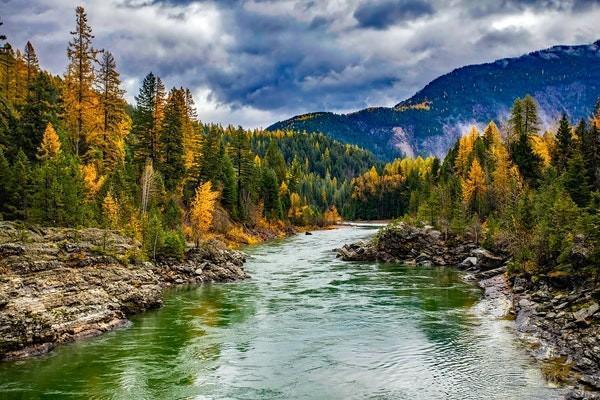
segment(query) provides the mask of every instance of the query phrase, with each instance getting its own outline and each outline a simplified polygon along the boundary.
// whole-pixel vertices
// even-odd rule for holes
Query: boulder
[[[593,303],[593,304],[587,307],[581,309],[573,313],[573,315],[576,321],[584,321],[588,319],[594,315],[594,314],[600,310],[600,305],[597,303]]]
[[[497,268],[501,266],[506,261],[503,257],[493,254],[489,251],[485,249],[480,247],[470,251],[470,256],[475,257],[477,261],[476,264],[481,270],[488,270]]]

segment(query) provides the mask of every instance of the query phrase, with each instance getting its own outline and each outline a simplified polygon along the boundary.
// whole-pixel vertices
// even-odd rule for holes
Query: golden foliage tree
[[[467,178],[463,182],[462,188],[463,194],[463,201],[467,204],[471,204],[474,200],[477,204],[478,210],[481,214],[481,207],[487,188],[485,174],[478,160],[474,159],[471,165]]]
[[[43,161],[54,158],[61,153],[61,145],[60,140],[58,136],[51,123],[49,122],[46,128],[43,136],[42,141],[38,149],[37,158]]]
[[[199,245],[201,238],[205,236],[209,231],[212,225],[216,202],[219,197],[219,193],[212,190],[212,185],[210,181],[207,181],[199,186],[196,190],[194,199],[191,205],[190,218],[191,235],[197,247]]]
[[[93,88],[95,79],[94,64],[99,51],[92,47],[92,30],[87,21],[87,16],[83,7],[79,6],[76,10],[76,25],[75,30],[71,32],[73,36],[67,49],[68,63],[63,94],[65,110],[65,118],[75,153],[77,156],[83,151],[88,137],[99,125],[98,102],[97,96]]]
[[[91,164],[86,164],[81,167],[83,179],[88,199],[93,199],[101,188],[105,181],[107,177],[99,175],[97,169],[95,165],[90,163]]]
[[[120,87],[121,82],[114,57],[110,52],[103,52],[96,78],[96,88],[98,92],[98,105],[100,116],[100,126],[92,131],[88,138],[88,142],[90,158],[100,161],[103,166],[110,170],[116,165],[122,163],[124,158],[124,139],[131,127],[131,121],[125,109],[126,103],[123,96],[125,92]]]
[[[112,229],[118,228],[119,210],[119,204],[110,191],[109,191],[104,198],[102,204],[102,210],[108,226]]]
[[[474,146],[475,142],[479,136],[479,132],[474,125],[467,134],[460,139],[456,163],[457,170],[461,173],[465,173],[467,170],[470,156]]]

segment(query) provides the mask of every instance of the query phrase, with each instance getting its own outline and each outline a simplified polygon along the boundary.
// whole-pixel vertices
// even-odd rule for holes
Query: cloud
[[[144,75],[151,71],[162,77],[167,86],[187,86],[195,93],[200,117],[205,121],[240,124],[250,127],[263,126],[296,114],[320,110],[344,112],[371,106],[391,106],[411,95],[438,76],[466,64],[487,62],[562,43],[585,43],[600,39],[597,22],[600,18],[599,2],[580,0],[507,0],[474,2],[467,0],[357,0],[335,1],[295,0],[85,0],[76,3],[71,0],[1,0],[3,29],[15,47],[21,48],[30,39],[38,52],[42,66],[57,74],[65,72],[66,48],[74,22],[74,6],[83,2],[94,31],[96,47],[109,49],[115,55],[127,92],[127,98],[132,102]]]
[[[434,8],[430,3],[420,0],[380,0],[378,1],[369,1],[359,6],[354,13],[354,16],[362,27],[380,29],[384,29],[391,25],[408,21],[431,15],[434,13]]]

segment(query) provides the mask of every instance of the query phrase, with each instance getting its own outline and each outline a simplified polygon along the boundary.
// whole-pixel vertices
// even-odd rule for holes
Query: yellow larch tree
[[[49,122],[46,127],[41,143],[38,150],[37,158],[43,161],[54,158],[60,154],[61,150],[61,145],[59,137],[51,123]]]
[[[126,111],[126,102],[123,98],[125,91],[120,88],[121,83],[119,74],[116,67],[116,62],[111,52],[105,51],[102,55],[96,77],[98,117],[99,125],[89,133],[87,140],[88,150],[87,159],[93,159],[101,167],[101,171],[111,170],[116,166],[123,163],[125,152],[124,140],[131,127],[131,120]]]
[[[191,237],[197,246],[199,246],[200,240],[207,235],[212,225],[216,202],[220,195],[219,192],[213,191],[211,182],[207,181],[199,186],[196,190],[195,196],[191,206],[190,214],[190,218]]]
[[[92,89],[95,80],[94,65],[99,51],[92,47],[92,30],[87,21],[87,16],[83,7],[79,6],[76,10],[76,25],[75,30],[71,32],[73,36],[67,49],[68,63],[63,93],[63,100],[65,108],[65,120],[75,153],[78,156],[84,152],[88,137],[93,134],[94,130],[99,128],[101,118],[98,109],[98,102],[97,93]]]
[[[290,195],[290,207],[288,213],[288,217],[294,222],[299,221],[302,217],[302,202],[300,197],[298,193],[292,192]]]
[[[462,188],[463,196],[463,200],[465,204],[470,205],[473,201],[477,201],[478,212],[481,213],[480,209],[485,194],[487,190],[486,179],[485,174],[478,160],[475,158],[472,163],[467,177],[463,182]]]
[[[456,161],[456,165],[460,173],[465,173],[468,167],[469,157],[473,149],[475,142],[479,136],[479,132],[474,125],[467,134],[462,137],[459,141],[459,145],[457,157]]]
[[[89,164],[85,164],[81,167],[83,179],[88,199],[93,199],[103,185],[107,177],[99,175],[95,164]]]
[[[119,204],[110,191],[109,191],[104,198],[102,204],[102,210],[107,223],[108,227],[115,230],[118,226],[119,212]]]

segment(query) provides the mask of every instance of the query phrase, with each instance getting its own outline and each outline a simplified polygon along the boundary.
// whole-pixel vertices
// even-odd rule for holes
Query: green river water
[[[511,399],[559,399],[561,392],[548,386],[536,365],[512,334],[512,322],[492,317],[476,287],[462,282],[460,273],[450,268],[420,268],[370,263],[346,263],[336,259],[332,249],[345,243],[372,236],[373,228],[346,227],[337,230],[316,232],[254,247],[247,250],[251,256],[246,267],[253,278],[244,282],[175,290],[167,293],[164,308],[133,317],[131,326],[91,339],[60,347],[49,355],[29,360],[0,363],[0,399],[52,398],[115,399]]]

